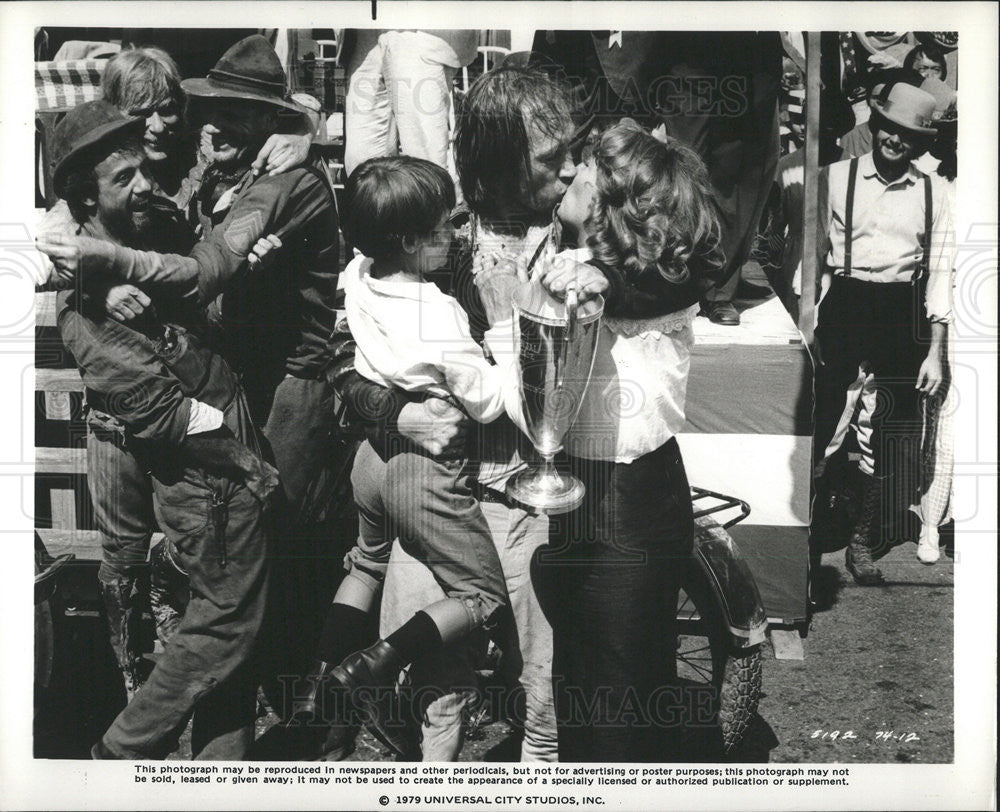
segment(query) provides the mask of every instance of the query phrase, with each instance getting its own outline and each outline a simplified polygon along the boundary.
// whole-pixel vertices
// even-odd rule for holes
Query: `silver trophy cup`
[[[542,467],[532,467],[512,477],[507,484],[507,495],[517,503],[549,515],[569,512],[582,504],[585,492],[584,484],[577,477],[556,471],[553,458],[562,450],[563,439],[578,414],[590,377],[595,356],[604,301],[600,296],[579,305],[572,290],[565,304],[552,298],[539,285],[529,282],[516,289],[513,297],[514,311],[520,326],[518,369],[520,377],[520,398],[528,435],[542,460]]]

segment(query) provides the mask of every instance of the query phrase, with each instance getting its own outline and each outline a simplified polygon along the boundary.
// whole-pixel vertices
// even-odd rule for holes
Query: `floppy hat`
[[[912,132],[934,136],[938,132],[932,125],[935,108],[935,97],[929,93],[905,83],[897,83],[888,88],[888,93],[885,89],[870,105],[884,118]]]
[[[55,127],[53,143],[53,183],[56,193],[63,197],[63,186],[67,174],[82,158],[113,137],[132,130],[139,136],[145,129],[145,118],[126,116],[113,105],[103,100],[95,100],[80,104],[68,111]]]
[[[268,103],[282,110],[301,115],[306,111],[286,96],[286,75],[277,55],[267,39],[259,35],[253,35],[238,42],[228,49],[204,79],[187,79],[182,81],[182,88],[188,95],[203,98],[234,98]]]

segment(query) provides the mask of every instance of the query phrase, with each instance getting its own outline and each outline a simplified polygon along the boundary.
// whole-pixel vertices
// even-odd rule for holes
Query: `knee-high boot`
[[[188,576],[176,562],[170,551],[169,543],[165,538],[152,547],[150,553],[150,606],[155,623],[157,636],[162,644],[166,645],[176,631],[184,614],[189,598]]]
[[[127,697],[130,701],[144,680],[144,675],[141,670],[140,629],[142,610],[141,591],[138,577],[122,576],[100,584],[109,630],[110,642],[123,676]]]

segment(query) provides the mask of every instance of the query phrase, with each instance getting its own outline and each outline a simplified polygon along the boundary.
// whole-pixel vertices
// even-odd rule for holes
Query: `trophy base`
[[[555,515],[567,513],[579,507],[584,502],[585,486],[579,479],[572,475],[560,473],[553,469],[529,469],[511,477],[507,484],[505,493],[513,501],[522,506],[546,515]]]

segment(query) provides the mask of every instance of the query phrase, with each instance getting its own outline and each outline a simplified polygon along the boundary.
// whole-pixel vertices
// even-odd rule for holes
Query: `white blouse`
[[[592,374],[579,414],[563,442],[567,453],[580,458],[628,463],[656,449],[680,432],[685,420],[685,402],[691,350],[694,343],[692,323],[700,307],[696,303],[683,310],[650,319],[633,320],[604,317]],[[584,262],[591,257],[586,249],[568,252],[577,261]]]

